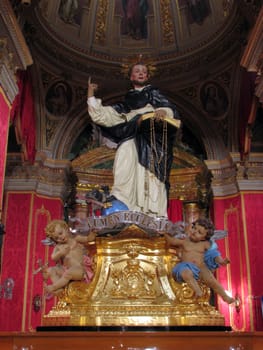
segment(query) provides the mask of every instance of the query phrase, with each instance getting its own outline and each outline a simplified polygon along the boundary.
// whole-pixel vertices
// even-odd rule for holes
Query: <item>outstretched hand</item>
[[[88,91],[87,96],[88,98],[94,96],[95,91],[98,89],[98,84],[92,83],[91,81],[91,77],[89,77],[88,82]]]

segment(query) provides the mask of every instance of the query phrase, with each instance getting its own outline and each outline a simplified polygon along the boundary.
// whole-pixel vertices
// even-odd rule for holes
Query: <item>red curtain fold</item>
[[[182,221],[183,217],[183,205],[181,200],[176,199],[172,199],[170,200],[169,200],[168,215],[168,219],[172,221],[173,222]]]
[[[6,160],[7,142],[8,137],[9,121],[9,107],[3,95],[0,92],[0,126],[1,124],[0,131],[0,210],[2,206],[3,190],[3,188],[5,172],[5,164]]]
[[[261,267],[262,265],[262,252],[261,245],[262,247],[263,210],[263,192],[257,191],[259,192],[244,193],[242,196],[244,205],[244,209],[246,225],[249,258],[250,270],[250,274],[249,278],[251,282],[251,293],[250,297],[253,308],[253,319],[256,331],[263,331],[263,312],[261,306],[261,299],[263,296],[263,271]]]
[[[2,262],[1,285],[7,278],[11,278],[15,281],[13,292],[13,298],[10,300],[1,298],[0,301],[1,314],[5,315],[0,322],[0,329],[3,331],[22,330],[22,320],[24,299],[25,281],[25,275],[27,255],[28,230],[30,219],[29,213],[31,196],[27,193],[22,195],[11,195],[8,202],[8,209],[6,215],[6,220],[5,227],[6,233],[4,236],[4,240],[2,254]]]
[[[18,117],[20,121],[17,121],[17,125],[20,125],[20,130],[18,130],[21,137],[21,141],[25,148],[25,155],[26,159],[33,163],[35,159],[36,147],[35,149],[36,135],[36,127],[34,105],[33,89],[32,84],[30,73],[27,71],[19,71],[17,75],[18,81],[18,85],[19,91],[13,103],[10,119],[15,122]]]
[[[60,199],[51,199],[28,192],[23,193],[6,193],[5,227],[6,231],[4,238],[2,256],[2,268],[0,279],[1,284],[9,277],[13,278],[15,283],[13,291],[13,297],[11,300],[0,298],[0,308],[1,312],[0,323],[0,331],[29,331],[41,325],[41,320],[43,315],[47,314],[54,304],[55,299],[45,299],[43,278],[41,273],[33,274],[38,267],[37,261],[41,259],[43,263],[50,261],[51,249],[41,242],[46,237],[45,228],[48,222],[53,219],[60,219],[63,215],[63,206]],[[39,312],[34,311],[33,300],[36,295],[39,295],[41,299],[41,308]]]
[[[241,299],[241,308],[238,313],[234,307],[230,307],[219,299],[219,306],[220,312],[226,316],[227,323],[231,325],[234,330],[243,331],[256,330],[258,331],[263,329],[263,321],[261,307],[261,298],[263,294],[263,272],[260,268],[262,261],[261,243],[262,239],[263,215],[262,217],[263,203],[263,193],[254,191],[245,193],[224,199],[214,199],[215,224],[217,229],[226,229],[229,235],[225,238],[217,241],[219,248],[222,253],[230,258],[230,266],[218,268],[217,276],[221,283],[227,290],[231,291],[234,297],[237,293]]]
[[[242,209],[240,196],[234,196],[233,197],[222,199],[214,199],[215,219],[215,225],[217,229],[223,229],[227,230],[228,234],[226,238],[218,240],[217,243],[223,257],[227,256],[230,260],[230,265],[218,269],[216,274],[218,279],[225,289],[231,293],[234,298],[238,294],[242,300],[243,305],[239,313],[237,313],[234,307],[227,304],[218,297],[218,304],[220,312],[225,316],[225,322],[235,330],[244,331],[250,329],[249,320],[247,316],[249,312],[249,307],[244,302],[248,293],[247,279],[248,275],[246,260],[245,244],[242,220]]]

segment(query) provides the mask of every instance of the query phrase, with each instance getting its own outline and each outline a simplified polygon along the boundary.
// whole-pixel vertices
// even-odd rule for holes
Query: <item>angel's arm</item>
[[[94,231],[90,231],[88,235],[78,235],[76,236],[76,240],[80,243],[85,243],[93,241],[95,241],[96,237],[96,232]]]
[[[67,245],[61,244],[57,244],[54,249],[51,255],[51,259],[57,262],[58,261],[62,258],[67,254],[69,250],[69,246]]]
[[[165,233],[164,234],[164,235],[168,244],[172,246],[174,246],[179,247],[184,245],[185,244],[185,240],[183,239],[179,239],[175,237],[171,237],[169,234]]]

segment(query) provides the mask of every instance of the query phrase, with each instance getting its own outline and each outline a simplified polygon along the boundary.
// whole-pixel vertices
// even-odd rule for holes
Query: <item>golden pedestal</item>
[[[90,284],[83,282],[71,282],[60,297],[57,304],[43,319],[43,326],[186,326],[224,326],[224,318],[214,307],[209,304],[210,291],[205,285],[200,286],[204,291],[203,298],[195,299],[192,290],[185,284],[176,283],[171,275],[172,268],[179,259],[167,247],[164,237],[152,237],[136,225],[130,225],[115,236],[97,237],[96,242],[96,269],[94,277]]]

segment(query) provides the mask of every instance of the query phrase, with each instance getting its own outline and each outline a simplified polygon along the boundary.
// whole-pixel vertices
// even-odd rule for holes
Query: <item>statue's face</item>
[[[135,65],[134,65],[131,71],[130,79],[134,86],[144,86],[147,82],[149,77],[148,75],[148,71],[147,66],[146,66],[142,64],[137,64]]]
[[[66,243],[68,241],[69,233],[67,229],[60,225],[56,225],[52,239],[57,243]]]
[[[189,234],[190,240],[194,242],[197,242],[206,240],[206,238],[208,231],[205,227],[195,223],[192,226],[192,227]]]

